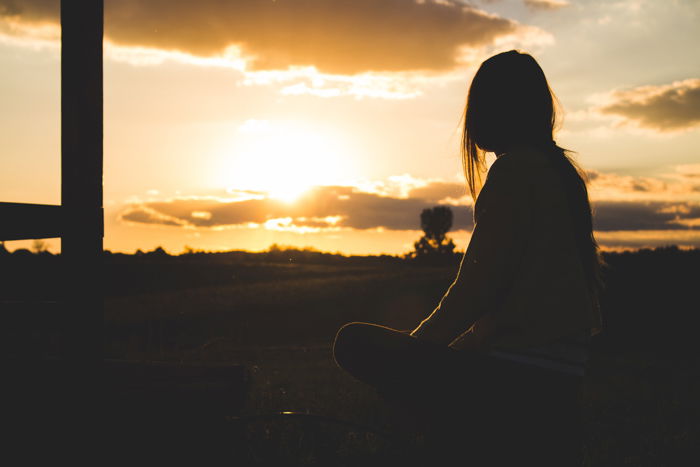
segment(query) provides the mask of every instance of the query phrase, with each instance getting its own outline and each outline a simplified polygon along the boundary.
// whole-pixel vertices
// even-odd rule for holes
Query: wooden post
[[[61,5],[61,132],[63,233],[61,247],[65,273],[63,285],[65,307],[64,357],[75,362],[96,362],[103,357],[102,334],[103,322],[102,291],[103,211],[102,207],[103,139],[103,0],[62,0]]]
[[[98,465],[105,460],[101,450],[104,402],[102,395],[103,328],[102,285],[103,214],[102,207],[103,135],[103,75],[102,70],[103,0],[61,0],[62,47],[61,52],[61,108],[62,206],[45,206],[0,203],[0,216],[12,225],[0,227],[1,238],[41,238],[61,234],[62,275],[56,279],[62,285],[64,310],[50,310],[62,327],[62,359],[15,358],[3,363],[4,376],[2,405],[0,409],[6,426],[10,427],[9,437],[3,445],[10,453],[3,452],[3,458],[20,458],[29,464],[53,464]]]

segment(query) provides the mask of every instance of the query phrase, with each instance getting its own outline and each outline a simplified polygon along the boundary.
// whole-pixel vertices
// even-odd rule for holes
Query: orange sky
[[[470,200],[464,196],[458,155],[459,125],[469,81],[481,59],[513,47],[530,52],[540,61],[566,112],[558,143],[576,151],[579,163],[589,171],[598,239],[607,248],[631,248],[669,244],[700,246],[700,81],[700,56],[686,53],[699,42],[697,2],[500,0],[466,3],[455,0],[358,0],[352,3],[331,0],[217,1],[122,0],[106,3],[105,92],[105,247],[115,251],[149,250],[159,245],[174,253],[185,248],[262,250],[275,243],[357,254],[407,252],[418,237],[420,209],[446,203],[455,210],[455,240],[461,249],[470,238]],[[0,78],[2,161],[0,196],[1,201],[60,203],[60,126],[58,1],[0,1]]]

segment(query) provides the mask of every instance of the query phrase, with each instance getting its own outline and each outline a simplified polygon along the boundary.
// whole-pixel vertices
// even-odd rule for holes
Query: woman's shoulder
[[[519,204],[521,209],[527,209],[528,204],[535,192],[549,193],[558,192],[559,182],[559,175],[552,165],[552,155],[535,149],[521,148],[501,155],[492,163],[488,171],[485,183],[477,200],[477,211],[483,210],[485,206],[493,204],[507,200],[509,204]]]
[[[487,174],[485,182],[477,198],[475,205],[475,217],[478,218],[486,210],[497,206],[499,210],[503,210],[503,206],[517,206],[518,209],[523,209],[527,206],[521,206],[525,199],[531,179],[520,169],[518,161],[513,161],[505,155],[498,157],[490,167]]]
[[[528,152],[519,150],[500,155],[491,165],[488,170],[484,187],[488,191],[502,187],[504,188],[509,187],[508,191],[512,191],[516,188],[538,177],[537,173],[548,167],[545,156],[541,154],[532,154]]]
[[[525,186],[536,187],[543,187],[557,184],[560,177],[554,163],[555,155],[543,150],[522,148],[504,154],[497,158],[489,168],[486,180],[491,185],[509,185],[515,188],[521,189]]]
[[[490,168],[499,171],[515,171],[543,169],[551,167],[552,155],[548,150],[529,147],[519,147],[511,150],[497,158]]]

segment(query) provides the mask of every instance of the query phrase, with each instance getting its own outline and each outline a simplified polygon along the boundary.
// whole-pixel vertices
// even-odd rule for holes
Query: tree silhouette
[[[414,243],[415,250],[412,256],[416,258],[428,258],[451,257],[454,252],[455,245],[452,239],[446,236],[446,234],[452,226],[453,218],[452,210],[446,206],[438,206],[431,208],[427,208],[422,211],[420,216],[422,229],[424,234],[418,241]]]
[[[32,251],[36,254],[40,254],[45,252],[48,250],[48,246],[46,242],[42,240],[38,239],[35,239],[32,244]]]
[[[145,253],[145,255],[146,255],[159,258],[168,257],[169,255],[160,245],[153,250],[149,252]]]

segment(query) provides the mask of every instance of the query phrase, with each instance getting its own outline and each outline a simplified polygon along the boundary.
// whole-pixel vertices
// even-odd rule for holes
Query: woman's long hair
[[[480,189],[485,168],[485,151],[500,154],[515,145],[527,145],[541,148],[552,156],[554,165],[561,175],[572,217],[577,247],[588,282],[591,295],[596,305],[602,288],[601,267],[603,263],[593,233],[592,213],[587,190],[585,174],[568,155],[568,151],[556,145],[552,136],[557,125],[556,99],[541,68],[531,55],[512,50],[494,56],[484,61],[475,75],[470,87],[464,117],[464,125],[461,149],[463,166],[468,188],[475,201]]]

